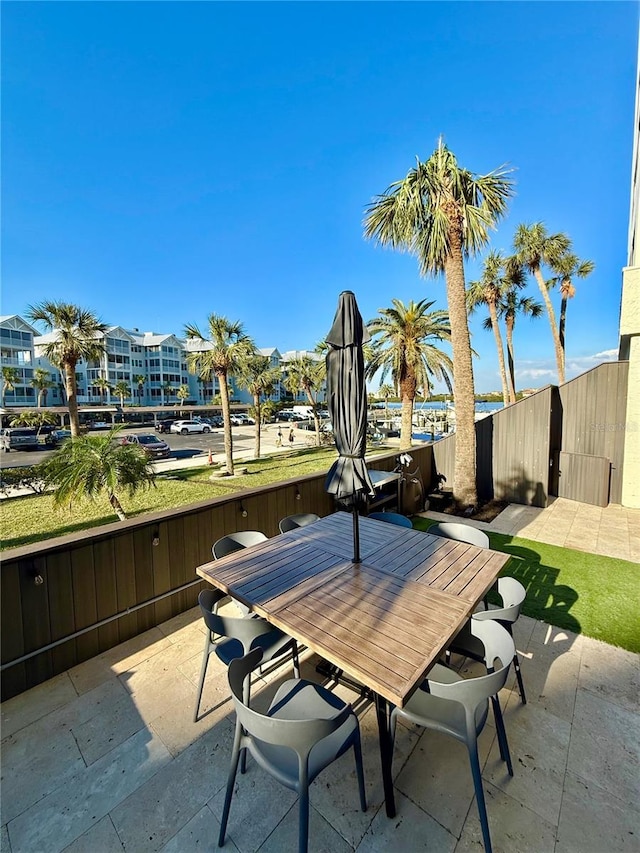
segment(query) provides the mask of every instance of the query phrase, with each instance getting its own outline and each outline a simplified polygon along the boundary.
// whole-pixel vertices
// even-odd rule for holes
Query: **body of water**
[[[418,413],[422,411],[442,411],[451,408],[450,404],[438,401],[428,401],[426,402],[414,403],[414,412]],[[475,412],[480,413],[491,412],[503,408],[503,403],[499,402],[475,402]],[[402,403],[389,402],[388,409],[390,413],[401,410]],[[376,403],[373,407],[376,411],[380,411],[384,413],[385,407],[384,403]]]

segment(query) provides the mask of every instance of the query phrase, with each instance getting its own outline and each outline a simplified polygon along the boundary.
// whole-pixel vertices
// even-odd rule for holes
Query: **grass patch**
[[[248,469],[245,475],[209,480],[213,469],[209,466],[172,471],[156,476],[156,487],[141,491],[131,498],[125,494],[119,495],[127,516],[132,517],[187,505],[240,492],[244,490],[329,469],[336,456],[335,448],[310,448],[290,454],[282,454],[247,462],[238,462],[236,467]],[[18,547],[118,521],[106,498],[101,498],[92,503],[84,501],[69,507],[55,508],[51,493],[3,500],[0,516],[0,540],[2,549]]]
[[[522,612],[528,616],[567,630],[586,635],[633,652],[640,652],[640,632],[638,628],[637,604],[640,599],[640,565],[628,561],[584,552],[503,534],[489,532],[492,549],[510,554],[514,557],[503,573],[517,578],[526,587],[527,595]],[[413,518],[415,529],[426,530],[436,521],[425,518]]]

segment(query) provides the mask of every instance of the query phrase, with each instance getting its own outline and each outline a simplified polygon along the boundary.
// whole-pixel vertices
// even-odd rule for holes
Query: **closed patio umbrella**
[[[353,291],[343,291],[340,296],[332,327],[326,338],[328,353],[326,357],[328,407],[339,457],[330,468],[325,481],[325,490],[349,507],[353,514],[354,548],[353,562],[360,562],[359,542],[358,509],[364,494],[373,494],[373,487],[365,462],[367,416],[367,400],[362,346],[370,337],[363,323]]]

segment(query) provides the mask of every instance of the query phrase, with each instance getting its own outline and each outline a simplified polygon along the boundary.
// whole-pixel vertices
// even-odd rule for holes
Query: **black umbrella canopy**
[[[325,483],[325,491],[350,505],[354,515],[354,561],[359,561],[358,506],[364,493],[373,494],[373,487],[365,462],[367,416],[367,399],[362,345],[370,338],[359,311],[354,293],[350,291],[343,291],[340,296],[332,327],[326,339],[329,349],[326,358],[328,407],[332,423],[335,442],[339,456],[328,472]]]

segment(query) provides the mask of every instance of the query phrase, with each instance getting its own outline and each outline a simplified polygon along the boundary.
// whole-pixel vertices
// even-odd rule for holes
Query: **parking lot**
[[[171,460],[188,460],[198,456],[203,457],[203,463],[207,461],[209,452],[219,459],[224,453],[224,433],[222,428],[213,428],[209,434],[192,434],[184,436],[171,433],[155,433],[152,427],[125,428],[121,434],[146,433],[156,434],[160,438],[168,443],[172,451]],[[13,451],[0,453],[0,468],[8,468],[35,465],[49,458],[53,449],[47,447],[42,443],[42,449],[30,451]],[[261,440],[263,454],[288,449],[288,424],[270,424],[262,427]],[[255,426],[250,426],[232,427],[234,458],[250,457],[255,445]],[[299,448],[308,443],[308,433],[294,429],[294,448]],[[276,443],[278,428],[282,429],[284,447],[280,448]],[[106,433],[95,431],[93,435],[103,435]]]

